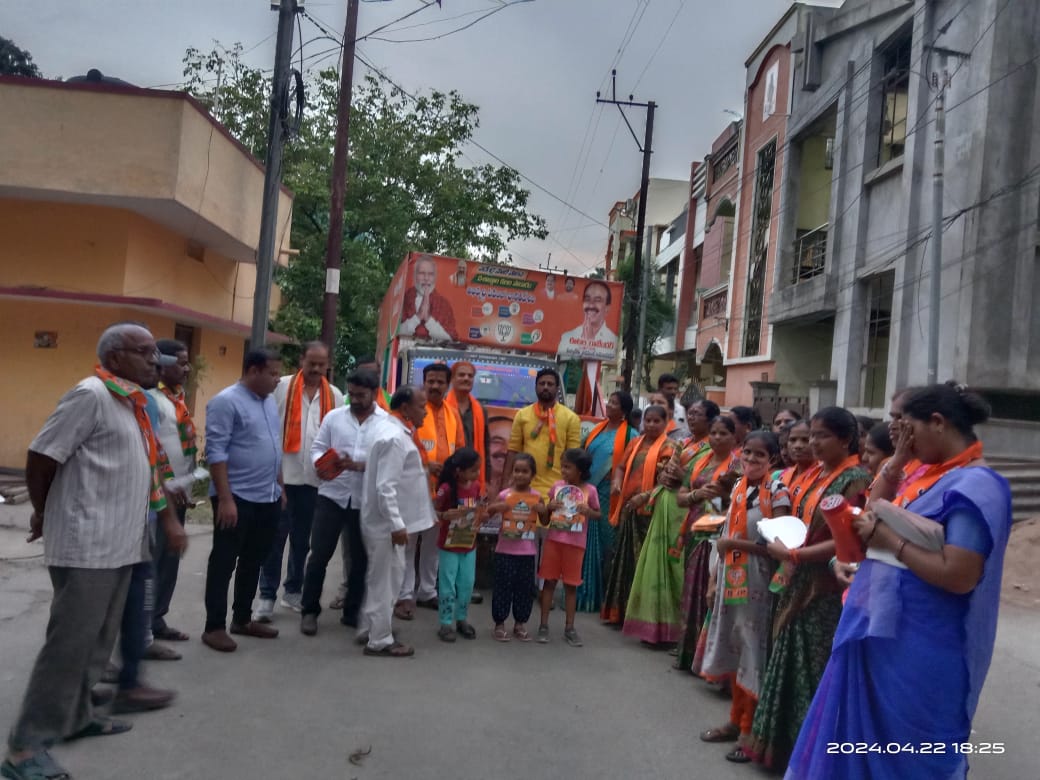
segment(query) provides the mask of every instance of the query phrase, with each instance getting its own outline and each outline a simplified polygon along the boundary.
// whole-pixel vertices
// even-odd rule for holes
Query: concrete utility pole
[[[643,248],[646,208],[650,163],[650,156],[652,152],[653,128],[656,104],[653,100],[646,103],[635,102],[631,94],[628,101],[619,101],[616,97],[616,70],[612,70],[612,99],[601,99],[598,91],[596,102],[616,105],[643,155],[639,202],[637,213],[637,233],[633,269],[633,278],[640,289],[634,296],[629,291],[627,296],[635,308],[630,307],[624,334],[625,355],[623,363],[623,389],[631,392],[633,368],[639,337],[635,313],[645,307],[642,287],[643,265]],[[647,113],[644,139],[641,145],[623,110],[624,106],[645,108]]]
[[[297,0],[280,0],[277,4],[272,2],[272,10],[277,9],[279,13],[276,42],[275,61],[270,102],[270,110],[260,233],[256,262],[256,280],[250,341],[250,347],[255,349],[264,346],[266,342],[274,264],[277,251],[276,239],[283,144],[288,134],[287,113],[292,41],[295,24],[295,16],[298,11]]]
[[[349,157],[349,132],[355,50],[360,0],[348,0],[339,96],[337,110],[337,128],[335,140],[330,202],[330,211],[326,250],[326,278],[321,339],[328,347],[330,356],[334,355],[342,259],[343,225],[344,206],[347,181],[347,165]],[[336,361],[330,360],[330,375]]]
[[[942,256],[945,142],[945,92],[950,83],[950,76],[946,68],[946,56],[941,54],[939,72],[932,73],[932,83],[937,92],[935,103],[935,124],[933,186],[932,234],[930,262],[929,334],[927,370],[927,384],[938,384],[938,366],[940,335],[940,321]]]
[[[644,357],[643,352],[645,337],[646,323],[651,273],[651,264],[654,233],[652,229],[646,234],[646,255],[648,259],[642,277],[638,279],[640,295],[640,299],[643,303],[639,310],[638,333],[636,345],[635,360],[635,386],[634,393],[636,400],[640,399],[644,387],[643,380]]]

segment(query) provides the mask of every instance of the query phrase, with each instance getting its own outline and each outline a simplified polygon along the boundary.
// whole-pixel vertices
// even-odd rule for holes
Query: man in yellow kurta
[[[552,484],[562,479],[560,467],[562,454],[565,450],[580,447],[580,417],[558,401],[560,382],[559,374],[552,368],[543,368],[537,373],[536,382],[537,402],[518,411],[515,415],[510,436],[509,451],[505,474],[506,479],[511,475],[513,455],[522,452],[532,455],[535,459],[537,470],[532,486],[546,501]]]

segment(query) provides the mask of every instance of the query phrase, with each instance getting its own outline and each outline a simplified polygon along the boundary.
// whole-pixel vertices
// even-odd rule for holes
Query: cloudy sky
[[[687,179],[691,161],[701,159],[732,117],[726,111],[741,112],[745,59],[790,5],[790,0],[447,0],[424,7],[423,0],[363,1],[359,25],[361,37],[419,8],[417,13],[358,43],[361,55],[407,89],[455,89],[481,109],[476,141],[545,189],[604,224],[612,204],[638,191],[641,157],[616,108],[595,104],[596,90],[609,91],[609,70],[618,69],[618,94],[658,102],[651,176]],[[248,64],[271,68],[277,15],[265,0],[138,0],[34,0],[30,3],[6,2],[0,14],[0,33],[30,52],[47,77],[66,77],[94,68],[142,86],[174,86],[180,82],[184,50],[191,45],[207,51],[215,41],[244,44]],[[517,264],[535,266],[552,254],[552,263],[580,274],[602,263],[607,229],[532,186],[531,208],[549,220],[550,239],[518,243],[510,248]],[[323,34],[312,22],[301,18],[305,62],[312,67],[336,62],[328,40],[309,41]],[[307,1],[307,13],[341,35],[347,0]],[[637,110],[628,115],[641,138],[643,113]],[[466,154],[476,162],[490,161],[485,152],[471,147]]]

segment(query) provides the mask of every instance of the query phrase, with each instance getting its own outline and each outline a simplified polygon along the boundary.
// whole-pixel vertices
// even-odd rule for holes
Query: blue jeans
[[[465,621],[474,586],[475,576],[476,550],[472,550],[464,553],[438,550],[439,556],[438,585],[439,617],[441,625],[451,625],[456,622]]]
[[[317,496],[317,488],[306,485],[285,485],[287,502],[286,509],[281,512],[272,547],[268,556],[261,569],[259,580],[259,592],[262,599],[272,600],[276,598],[281,578],[283,557],[287,539],[289,544],[289,554],[284,589],[286,593],[301,593],[310,541],[311,529]]]

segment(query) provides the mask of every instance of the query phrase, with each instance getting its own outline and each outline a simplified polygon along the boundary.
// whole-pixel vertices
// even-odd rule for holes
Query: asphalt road
[[[202,598],[209,534],[196,526],[169,622],[193,635],[191,642],[177,643],[185,658],[177,662],[148,662],[144,673],[152,684],[178,690],[179,700],[168,710],[132,716],[134,727],[128,734],[57,747],[54,754],[76,777],[115,780],[194,778],[524,778],[751,778],[768,776],[757,768],[733,765],[722,759],[729,746],[702,744],[695,735],[704,728],[725,722],[729,704],[700,681],[671,669],[668,654],[650,651],[583,614],[577,619],[586,647],[572,649],[562,641],[562,613],[552,613],[553,641],[547,645],[493,642],[488,601],[472,609],[471,620],[479,629],[478,640],[447,645],[435,639],[436,613],[424,610],[401,630],[402,639],[417,646],[414,659],[365,658],[331,612],[320,617],[317,637],[302,637],[297,616],[279,607],[274,618],[283,635],[272,641],[240,638],[238,652],[220,656],[198,642],[203,622]],[[1007,609],[1002,614],[1000,637],[972,740],[1006,743],[1005,754],[976,759],[972,776],[992,780],[1039,778],[1034,748],[1040,728],[1040,615]],[[25,546],[21,530],[0,529],[0,729],[13,720],[45,626],[51,590],[38,546]],[[353,765],[349,757],[358,750],[368,752]]]

